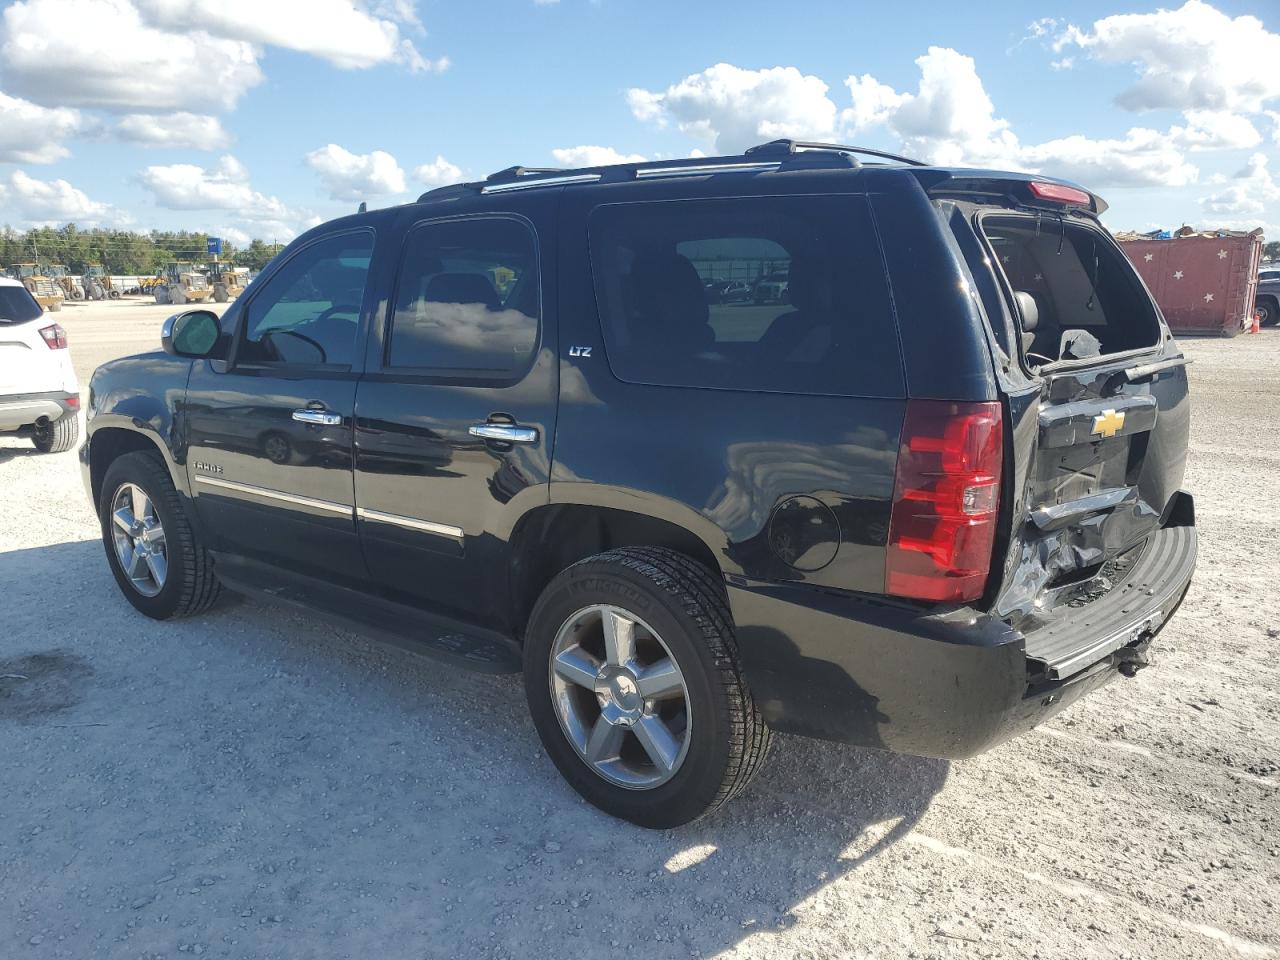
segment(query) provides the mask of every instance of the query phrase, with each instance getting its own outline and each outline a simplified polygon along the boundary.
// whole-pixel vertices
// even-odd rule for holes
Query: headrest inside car
[[[1030,332],[1035,330],[1038,324],[1039,316],[1038,307],[1035,298],[1031,293],[1024,291],[1014,291],[1014,298],[1017,304],[1021,317],[1021,324],[1023,331]]]

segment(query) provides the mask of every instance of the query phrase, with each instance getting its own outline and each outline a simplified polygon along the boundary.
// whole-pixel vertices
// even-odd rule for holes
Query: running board
[[[374,640],[478,672],[499,674],[521,672],[521,650],[516,640],[503,634],[339,585],[291,573],[237,557],[215,554],[215,573],[227,589],[258,599],[279,601],[303,611],[337,623]]]

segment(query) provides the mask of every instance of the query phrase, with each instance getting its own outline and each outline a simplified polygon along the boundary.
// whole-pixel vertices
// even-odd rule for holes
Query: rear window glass
[[[470,220],[443,221],[420,226],[410,233],[403,256],[387,361],[388,366],[510,375],[528,367],[536,349],[539,335],[540,293],[535,238],[527,226],[512,219],[489,217]]]
[[[24,287],[10,286],[0,286],[0,323],[22,323],[36,319],[43,313],[42,309]]]
[[[823,196],[719,199],[602,206],[593,213],[590,229],[593,272],[609,363],[617,377],[630,382],[742,390],[883,397],[904,395],[896,332],[879,253],[863,197]]]
[[[1110,238],[1095,228],[1047,217],[985,216],[980,223],[1014,295],[1024,332],[1024,353],[1034,361],[1075,360],[1152,346],[1159,340],[1159,326],[1155,308],[1123,253]]]

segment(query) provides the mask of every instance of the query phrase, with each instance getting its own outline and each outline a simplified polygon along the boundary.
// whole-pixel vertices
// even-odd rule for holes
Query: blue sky
[[[937,162],[1016,167],[1078,179],[1110,200],[1112,229],[1259,224],[1280,240],[1280,14],[1273,3],[1192,0],[1163,8],[1141,1],[1034,3],[680,2],[661,0],[471,0],[20,0],[0,10],[0,222],[20,227],[41,222],[205,229],[237,238],[287,239],[307,225],[352,209],[360,198],[376,206],[405,201],[429,186],[519,163],[536,165],[730,151],[783,134],[901,149]]]

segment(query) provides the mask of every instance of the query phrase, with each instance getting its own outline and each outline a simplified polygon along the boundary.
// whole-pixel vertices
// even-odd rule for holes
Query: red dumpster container
[[[1170,239],[1150,239],[1121,235],[1116,238],[1150,289],[1174,333],[1233,337],[1251,326],[1263,240],[1261,230],[1249,233],[1225,231],[1197,234],[1188,231]]]

